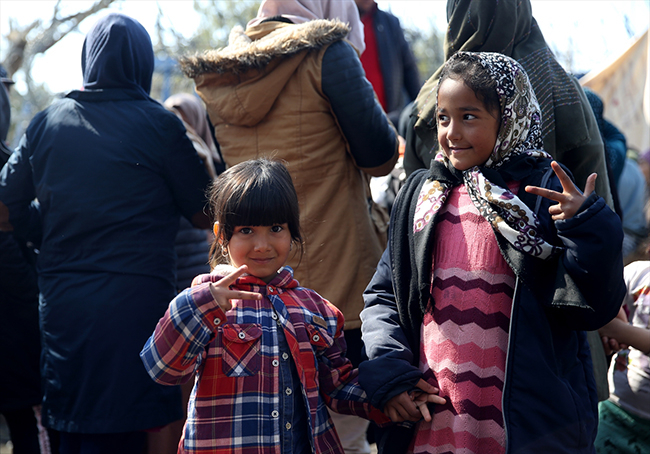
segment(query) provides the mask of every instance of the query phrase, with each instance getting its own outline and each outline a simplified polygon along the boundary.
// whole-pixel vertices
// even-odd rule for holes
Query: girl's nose
[[[258,235],[254,244],[255,250],[260,251],[264,251],[269,249],[270,247],[270,243],[267,238],[266,235]]]
[[[453,140],[457,140],[461,138],[461,129],[457,123],[453,121],[450,121],[447,130],[447,138]]]

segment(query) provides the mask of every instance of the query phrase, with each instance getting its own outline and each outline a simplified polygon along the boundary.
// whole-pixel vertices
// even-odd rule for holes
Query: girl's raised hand
[[[558,203],[549,207],[549,214],[551,214],[553,220],[562,220],[572,218],[578,211],[582,204],[590,194],[594,191],[597,174],[593,173],[588,178],[585,187],[585,193],[583,194],[557,162],[553,161],[551,164],[553,170],[561,182],[563,189],[563,193],[547,189],[534,186],[526,186],[525,191],[537,195],[553,200]]]
[[[263,298],[260,293],[236,290],[230,289],[230,286],[235,282],[237,278],[248,271],[247,265],[242,265],[233,272],[225,276],[217,282],[209,284],[209,290],[215,301],[221,308],[224,312],[230,310],[232,307],[230,300],[235,299],[252,299],[257,300]]]

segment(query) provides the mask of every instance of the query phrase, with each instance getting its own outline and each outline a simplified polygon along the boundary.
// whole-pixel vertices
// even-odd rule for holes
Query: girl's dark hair
[[[461,80],[469,88],[474,91],[477,98],[483,102],[488,111],[496,111],[501,115],[500,101],[496,89],[498,84],[489,71],[481,63],[478,57],[469,52],[462,52],[453,55],[445,64],[440,75],[438,88],[445,79]]]
[[[210,206],[215,221],[219,226],[219,238],[215,238],[210,251],[210,265],[214,268],[217,264],[226,262],[228,244],[233,235],[235,226],[266,226],[287,223],[291,235],[292,241],[296,243],[301,255],[303,251],[303,243],[300,229],[298,200],[291,176],[283,163],[265,158],[261,158],[240,163],[228,169],[213,182],[208,192]]]

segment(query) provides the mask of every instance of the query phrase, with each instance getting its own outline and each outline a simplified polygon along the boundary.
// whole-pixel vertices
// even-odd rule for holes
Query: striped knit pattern
[[[494,454],[505,453],[505,436],[501,402],[503,386],[510,314],[514,284],[514,275],[500,254],[492,228],[476,209],[462,184],[454,188],[440,214],[435,233],[431,293],[435,307],[425,315],[422,327],[420,367],[429,383],[436,383],[448,403],[436,406],[432,423],[420,421],[414,442],[413,453],[489,453]],[[509,189],[516,191],[516,184]]]

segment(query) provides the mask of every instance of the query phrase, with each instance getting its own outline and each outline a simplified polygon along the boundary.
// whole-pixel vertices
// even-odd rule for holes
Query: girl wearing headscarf
[[[487,52],[498,52],[516,59],[527,72],[542,112],[541,135],[545,151],[564,165],[572,172],[579,187],[583,189],[588,176],[595,172],[599,175],[596,184],[596,192],[604,198],[611,208],[613,203],[606,166],[604,147],[594,115],[579,82],[562,68],[553,55],[533,15],[530,0],[447,0],[448,29],[445,38],[445,61],[458,51]],[[404,167],[408,175],[418,168],[426,168],[435,156],[437,149],[435,127],[435,94],[442,66],[423,85],[412,109],[406,140],[407,144],[404,161]]]
[[[439,388],[447,403],[435,407],[432,422],[419,421],[414,434],[402,427],[385,433],[378,443],[380,453],[398,453],[409,452],[516,453],[529,452],[592,453],[597,424],[597,397],[585,330],[596,330],[615,316],[625,291],[621,257],[622,229],[619,218],[593,191],[596,175],[589,177],[584,195],[575,185],[567,172],[542,149],[542,114],[528,78],[520,63],[501,54],[458,52],[445,63],[435,95],[438,139],[442,148],[427,170],[415,171],[401,191],[392,211],[388,246],[364,295],[366,306],[361,315],[363,338],[369,360],[360,365],[360,382],[374,403],[397,423],[417,412],[410,395],[420,378]]]
[[[367,80],[358,56],[363,50],[363,27],[354,1],[317,0],[267,0],[262,2],[257,17],[248,23],[246,30],[236,26],[231,32],[228,47],[181,60],[181,65],[186,75],[194,79],[197,92],[206,104],[225,163],[229,167],[240,162],[260,157],[271,157],[285,161],[299,196],[301,221],[304,237],[304,255],[293,255],[288,263],[295,271],[295,278],[305,287],[315,289],[344,313],[347,354],[355,366],[361,361],[360,313],[363,308],[362,293],[372,276],[386,242],[387,213],[373,202],[369,185],[370,177],[387,175],[393,168],[398,158],[397,134],[375,97],[373,89]],[[336,424],[343,439],[346,427],[360,447],[354,452],[344,440],[346,452],[370,453],[370,448],[365,441],[366,421],[358,420],[358,424]]]

